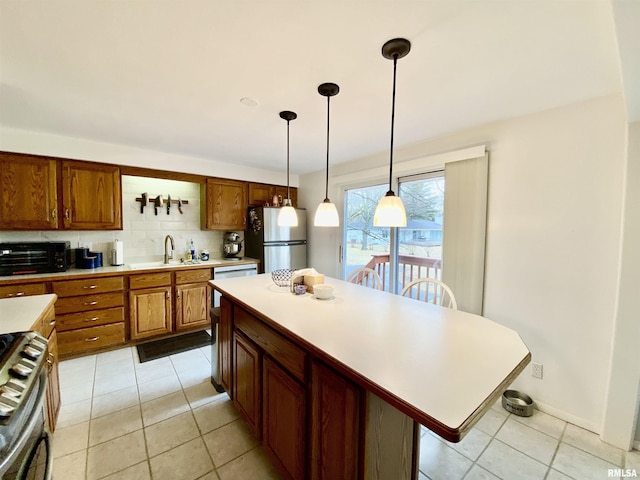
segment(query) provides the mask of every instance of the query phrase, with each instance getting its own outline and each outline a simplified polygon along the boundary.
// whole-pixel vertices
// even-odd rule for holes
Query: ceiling
[[[400,147],[473,126],[623,91],[623,77],[637,78],[639,3],[634,0],[536,0],[515,2],[480,0],[455,1],[361,0],[287,1],[240,0],[22,1],[0,0],[0,126],[68,136],[263,168],[283,169],[286,156],[286,122],[277,115],[282,110],[297,111],[298,119],[291,122],[291,172],[299,174],[323,169],[326,156],[326,99],[317,93],[319,83],[336,82],[341,92],[331,99],[331,163],[338,163],[386,151],[389,147],[393,62],[382,57],[380,48],[387,39],[404,36],[412,42],[412,52],[398,62],[395,146]],[[626,95],[628,114],[640,116],[640,99],[630,93]],[[242,104],[243,97],[257,101],[256,107]]]

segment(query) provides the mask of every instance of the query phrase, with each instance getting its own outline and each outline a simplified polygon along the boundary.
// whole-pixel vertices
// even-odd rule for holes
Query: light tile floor
[[[127,348],[60,362],[60,374],[62,405],[54,441],[54,480],[132,479],[141,480],[279,480],[263,449],[258,446],[227,395],[217,393],[210,384],[210,348],[203,348],[140,364],[136,348]],[[420,480],[497,479],[583,480],[612,478],[608,469],[622,468],[633,469],[640,475],[640,451],[624,452],[599,441],[597,435],[538,411],[532,417],[524,418],[511,415],[496,404],[459,444],[451,444],[423,429],[421,437]]]

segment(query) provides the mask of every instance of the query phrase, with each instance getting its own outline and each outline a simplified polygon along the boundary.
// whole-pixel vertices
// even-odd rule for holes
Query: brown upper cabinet
[[[264,206],[267,204],[272,205],[274,195],[278,195],[282,197],[283,200],[287,195],[287,187],[285,186],[273,185],[253,182],[248,184],[248,202],[249,206]],[[297,207],[297,188],[293,187],[290,187],[290,198],[292,202],[292,206]]]
[[[209,230],[244,230],[246,227],[247,209],[247,194],[248,186],[247,182],[213,178],[207,178],[205,184],[201,186],[201,228]]]
[[[48,157],[0,152],[0,230],[50,230],[61,229],[84,230],[122,230],[122,211],[121,182],[119,166],[53,159]]]
[[[4,230],[50,230],[59,228],[59,212],[57,200],[57,160],[45,157],[38,157],[0,152],[0,228]]]
[[[122,229],[122,203],[120,171],[117,166],[69,161],[62,161],[63,207],[63,220],[64,228],[76,230],[117,230]]]

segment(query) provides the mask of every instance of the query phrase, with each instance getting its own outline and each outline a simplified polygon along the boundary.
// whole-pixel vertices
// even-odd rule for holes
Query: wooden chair
[[[450,288],[444,283],[437,279],[424,277],[414,280],[405,286],[400,293],[401,296],[405,296],[453,309],[457,311],[457,303],[454,295]]]
[[[362,267],[354,270],[347,276],[346,281],[349,282],[380,290],[383,290],[383,283],[381,279],[377,273],[371,268]]]

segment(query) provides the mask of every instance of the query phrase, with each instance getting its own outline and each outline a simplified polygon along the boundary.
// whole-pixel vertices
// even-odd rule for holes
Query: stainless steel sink
[[[176,260],[174,261],[170,261],[170,263],[166,264],[162,261],[143,262],[137,263],[132,263],[128,264],[129,269],[133,270],[150,269],[167,268],[184,267],[195,266],[212,265],[217,265],[221,263],[219,260],[211,260],[202,262],[194,263],[184,263]]]
[[[174,267],[182,265],[179,261],[173,261],[166,265],[163,261],[155,261],[153,262],[149,262],[133,263],[129,264],[129,268],[133,270],[146,269]]]

